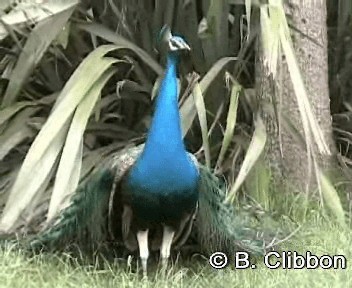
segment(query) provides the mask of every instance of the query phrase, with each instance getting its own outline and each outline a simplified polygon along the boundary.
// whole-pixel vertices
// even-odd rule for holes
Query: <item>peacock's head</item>
[[[172,34],[170,29],[169,26],[165,25],[161,30],[159,34],[158,41],[159,45],[163,48],[167,50],[167,52],[175,52],[190,51],[191,49],[190,47],[182,37],[173,35]]]

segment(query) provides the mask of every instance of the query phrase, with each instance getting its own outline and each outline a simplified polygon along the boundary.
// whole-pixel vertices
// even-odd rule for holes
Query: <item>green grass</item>
[[[302,253],[308,250],[317,255],[330,254],[328,255],[343,254],[347,259],[347,270],[325,270],[321,269],[313,270],[304,269],[300,270],[270,270],[260,263],[256,270],[235,270],[228,267],[223,270],[216,270],[210,267],[206,260],[198,260],[190,265],[179,263],[168,271],[166,278],[152,269],[148,281],[143,281],[138,273],[129,272],[126,263],[109,263],[101,264],[99,268],[95,266],[81,265],[76,260],[65,254],[58,256],[44,254],[32,257],[26,257],[23,253],[16,251],[2,250],[0,258],[0,287],[193,287],[322,287],[351,287],[352,282],[350,276],[352,271],[350,261],[352,253],[351,240],[352,232],[341,229],[337,225],[324,221],[322,217],[316,215],[311,217],[295,236],[283,244],[280,248],[284,250],[296,251]]]

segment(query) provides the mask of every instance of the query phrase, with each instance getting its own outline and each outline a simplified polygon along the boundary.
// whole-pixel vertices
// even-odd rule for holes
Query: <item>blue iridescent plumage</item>
[[[144,149],[141,156],[131,170],[128,179],[128,185],[132,198],[132,204],[136,214],[146,220],[163,222],[173,220],[178,220],[185,211],[191,211],[196,204],[198,196],[197,186],[198,182],[198,172],[195,164],[186,152],[182,138],[180,119],[178,104],[178,97],[176,73],[178,58],[177,52],[172,52],[168,55],[166,72],[160,87],[160,92],[157,99],[155,112]]]
[[[122,218],[122,233],[126,247],[136,247],[132,244],[135,234],[139,249],[143,270],[146,276],[147,261],[149,254],[149,232],[162,231],[163,235],[160,245],[160,256],[165,266],[170,255],[171,245],[179,239],[185,240],[190,231],[198,200],[198,191],[199,173],[196,162],[187,152],[183,142],[178,104],[177,67],[181,51],[189,48],[182,38],[170,35],[167,40],[168,49],[166,69],[156,101],[156,106],[151,125],[143,151],[126,176],[122,191],[122,197],[124,206]]]

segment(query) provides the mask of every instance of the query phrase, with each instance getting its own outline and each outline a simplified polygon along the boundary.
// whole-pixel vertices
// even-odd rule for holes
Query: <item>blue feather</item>
[[[146,222],[163,222],[179,220],[184,214],[191,211],[196,205],[198,198],[198,186],[199,174],[194,162],[190,158],[185,149],[182,137],[179,110],[178,105],[177,66],[179,59],[177,52],[169,52],[167,59],[167,65],[164,77],[162,81],[157,99],[155,112],[147,138],[144,150],[139,158],[131,169],[127,181],[127,188],[130,192],[131,196],[132,208],[137,217],[143,218]]]

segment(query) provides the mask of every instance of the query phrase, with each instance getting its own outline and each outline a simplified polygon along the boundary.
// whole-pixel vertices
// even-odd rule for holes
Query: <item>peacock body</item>
[[[177,70],[180,50],[190,49],[181,37],[174,37],[170,36],[170,41],[177,44],[167,55],[166,71],[162,80],[156,102],[155,112],[143,151],[122,181],[121,194],[121,200],[123,204],[122,225],[122,234],[126,247],[133,249],[134,235],[136,235],[144,274],[146,275],[147,261],[149,254],[149,231],[154,230],[162,230],[162,239],[160,247],[160,256],[165,267],[170,254],[171,245],[183,234],[184,229],[190,230],[187,223],[191,222],[197,206],[198,196],[199,172],[195,162],[185,149],[182,137],[178,103]]]
[[[123,199],[132,209],[141,224],[141,228],[150,228],[154,224],[164,223],[172,226],[176,224],[181,218],[190,213],[195,209],[198,198],[198,191],[199,173],[196,165],[186,151],[183,143],[180,124],[180,118],[178,110],[176,72],[178,57],[174,52],[168,55],[166,72],[161,84],[160,92],[157,99],[155,114],[150,129],[143,152],[135,163],[126,177],[126,182],[123,189]]]

